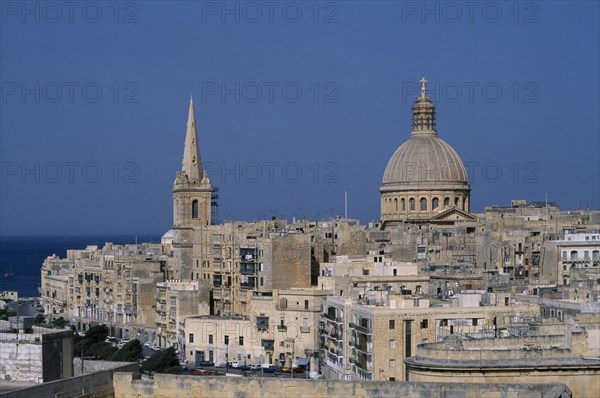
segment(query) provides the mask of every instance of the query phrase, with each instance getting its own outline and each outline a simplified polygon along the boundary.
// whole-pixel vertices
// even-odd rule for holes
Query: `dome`
[[[426,79],[422,78],[421,94],[412,108],[413,116],[413,130],[409,139],[396,150],[388,162],[380,189],[381,197],[381,219],[384,225],[392,225],[404,222],[454,222],[458,219],[465,220],[473,220],[469,214],[470,204],[470,190],[467,173],[460,157],[452,147],[438,136],[435,117],[435,106],[425,92]]]
[[[390,159],[385,170],[381,188],[381,192],[388,191],[423,189],[468,189],[468,180],[465,168],[459,156],[451,146],[435,134],[414,134],[396,150]]]

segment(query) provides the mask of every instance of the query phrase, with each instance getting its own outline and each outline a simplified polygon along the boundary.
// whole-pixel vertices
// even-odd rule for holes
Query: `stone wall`
[[[374,382],[343,381],[331,380],[301,380],[297,379],[212,377],[165,375],[159,374],[152,380],[145,380],[131,373],[116,373],[114,377],[115,398],[135,397],[142,398],[148,397],[161,398],[206,397],[232,398],[259,397],[287,398],[302,397],[328,398],[333,397],[446,397],[466,398],[475,397],[489,397],[566,398],[572,396],[570,390],[562,384],[494,384],[453,383]]]
[[[113,383],[113,372],[137,372],[139,368],[138,363],[120,363],[121,366],[111,369],[76,377],[45,383],[39,385],[10,392],[4,394],[0,394],[1,398],[26,398],[36,397],[85,398],[111,398],[115,397]]]

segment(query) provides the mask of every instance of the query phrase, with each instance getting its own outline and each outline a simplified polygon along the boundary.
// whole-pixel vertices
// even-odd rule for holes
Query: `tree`
[[[135,339],[126,344],[119,350],[113,353],[111,360],[115,361],[134,362],[138,362],[142,357],[142,346],[139,340]]]
[[[10,310],[6,309],[0,309],[0,319],[3,320],[8,320],[9,318],[10,317],[17,316],[17,312],[15,311]]]
[[[45,318],[43,314],[37,314],[34,319],[34,323],[35,325],[39,325],[45,323]]]
[[[146,361],[142,365],[142,371],[151,371],[161,373],[175,373],[175,374],[180,372],[179,362],[178,357],[173,346],[164,350],[155,353]]]
[[[59,318],[52,321],[53,324],[61,328],[65,328],[69,323],[70,322],[63,318],[65,317],[59,317]]]
[[[108,334],[108,330],[107,326],[103,325],[95,325],[86,331],[85,335],[80,339],[76,338],[74,350],[76,355],[81,355],[82,351],[84,356],[95,356],[98,352],[98,351],[103,349],[105,342],[104,342]]]

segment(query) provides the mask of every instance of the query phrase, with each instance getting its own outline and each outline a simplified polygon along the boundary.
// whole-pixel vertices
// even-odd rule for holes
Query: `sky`
[[[162,234],[172,226],[172,185],[182,160],[190,93],[194,96],[202,163],[219,192],[218,220],[251,220],[275,217],[321,219],[344,214],[344,192],[348,197],[348,216],[367,223],[380,217],[379,188],[388,159],[411,133],[411,105],[417,96],[422,76],[427,78],[428,94],[436,104],[438,134],[459,153],[470,176],[472,212],[480,212],[490,205],[509,206],[512,199],[558,202],[563,210],[600,207],[600,58],[599,3],[566,1],[498,2],[328,1],[226,2],[218,1],[42,2],[0,1],[0,162],[0,235],[121,234]]]

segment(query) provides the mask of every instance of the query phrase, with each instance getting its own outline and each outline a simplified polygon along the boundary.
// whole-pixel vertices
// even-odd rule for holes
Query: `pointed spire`
[[[198,139],[194,109],[193,98],[190,94],[190,102],[186,133],[183,158],[182,167],[182,173],[186,174],[190,182],[200,182],[202,174],[201,163]]]
[[[413,135],[420,134],[437,134],[435,126],[435,107],[430,99],[426,94],[426,85],[427,81],[424,76],[420,81],[421,83],[421,94],[417,99],[412,107],[413,115]]]

